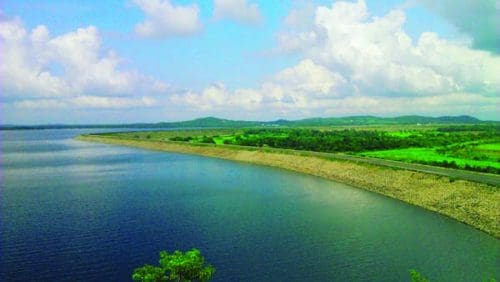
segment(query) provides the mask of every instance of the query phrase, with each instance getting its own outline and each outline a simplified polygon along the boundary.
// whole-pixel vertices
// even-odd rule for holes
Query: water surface
[[[146,263],[156,264],[159,250],[199,248],[209,262],[216,266],[215,281],[408,281],[408,269],[415,268],[433,281],[479,281],[492,277],[500,278],[500,242],[491,236],[448,218],[366,191],[314,177],[277,169],[196,156],[152,151],[77,141],[72,138],[79,134],[99,130],[65,130],[1,131],[0,220],[0,281],[128,281],[133,268]]]

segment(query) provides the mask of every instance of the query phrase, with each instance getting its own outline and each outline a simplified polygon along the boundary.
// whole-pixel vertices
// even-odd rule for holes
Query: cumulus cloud
[[[415,41],[403,30],[406,17],[404,11],[396,9],[381,17],[371,16],[364,1],[353,2],[336,1],[330,7],[321,6],[310,9],[295,9],[284,19],[285,30],[278,34],[278,49],[287,52],[295,52],[304,59],[295,66],[283,70],[255,89],[245,89],[251,94],[252,108],[242,102],[241,89],[229,90],[223,87],[217,91],[210,87],[199,93],[191,93],[187,96],[176,97],[176,103],[182,102],[197,106],[209,111],[224,105],[252,110],[256,113],[280,113],[294,116],[358,114],[391,114],[424,113],[436,115],[445,114],[473,114],[497,116],[495,108],[499,108],[500,76],[500,58],[488,52],[473,49],[470,45],[448,41],[431,32],[424,32]]]
[[[311,24],[306,30],[300,30],[292,37],[296,38],[315,38],[315,40],[306,40],[291,43],[298,46],[301,53],[315,62],[341,74],[349,80],[358,93],[366,95],[398,96],[403,95],[415,96],[438,95],[455,92],[473,92],[485,95],[495,95],[500,89],[500,77],[497,77],[500,65],[500,58],[486,52],[474,50],[469,46],[450,42],[440,38],[436,33],[425,32],[415,41],[404,31],[405,15],[402,10],[394,10],[382,17],[370,17],[364,1],[353,2],[334,2],[331,7],[317,7]],[[282,44],[287,44],[287,41],[278,41]]]
[[[415,42],[403,30],[405,15],[403,11],[395,10],[380,18],[370,17],[363,0],[355,3],[335,2],[330,8],[318,7],[316,11],[315,24],[323,29],[326,38],[305,51],[307,56],[324,65],[337,70],[349,77],[352,82],[358,86],[361,92],[384,95],[400,95],[404,93],[411,95],[436,95],[453,92],[470,91],[485,93],[499,92],[500,78],[495,76],[500,65],[500,58],[484,52],[473,50],[468,46],[450,42],[440,38],[436,33],[426,32]]]
[[[47,99],[25,100],[16,101],[11,104],[16,108],[28,110],[37,109],[66,109],[70,108],[75,109],[81,108],[86,109],[124,109],[144,107],[149,107],[156,104],[156,99],[149,97],[136,98],[120,97],[85,96],[80,96],[70,99]]]
[[[174,5],[168,0],[134,0],[133,2],[144,12],[146,17],[144,21],[135,25],[135,30],[136,34],[142,37],[161,39],[177,36],[189,36],[197,33],[203,28],[199,18],[200,12],[199,7],[195,4],[182,6],[180,5]]]
[[[473,47],[489,51],[498,54],[500,53],[500,1],[496,0],[463,0],[459,1],[451,0],[442,0],[438,1],[430,0],[420,0],[424,5],[439,14],[445,18],[462,32],[471,36],[474,41]]]
[[[338,73],[334,73],[327,68],[323,66],[315,64],[312,60],[307,59],[302,61],[297,65],[283,70],[276,75],[274,80],[284,88],[287,88],[288,92],[295,92],[308,93],[319,96],[341,94],[334,90],[346,83],[346,79]]]
[[[253,3],[249,3],[245,0],[214,0],[214,19],[227,19],[246,24],[257,24],[262,21],[262,17],[261,13],[257,4]]]
[[[330,97],[336,93],[341,94],[340,90],[346,86],[346,80],[340,74],[331,72],[327,68],[320,66],[309,60],[303,60],[297,65],[283,70],[275,75],[258,89],[250,89],[252,88],[230,90],[222,83],[214,83],[199,93],[193,92],[186,94],[176,95],[172,97],[172,102],[184,104],[207,111],[223,111],[232,107],[249,111],[261,111],[264,104],[273,104],[277,107],[299,107],[305,109],[311,105],[308,100],[314,100],[318,101],[325,97]]]
[[[170,100],[174,103],[179,104],[183,104],[206,111],[227,111],[230,107],[234,107],[238,109],[251,110],[256,110],[262,100],[262,94],[255,90],[251,89],[238,89],[234,91],[229,91],[224,84],[219,82],[220,83],[214,83],[204,89],[201,93],[189,92],[186,94],[181,94],[173,95]]]
[[[153,99],[144,97],[130,97],[141,93],[145,95],[155,95],[168,89],[166,84],[132,70],[123,70],[121,58],[111,50],[103,50],[99,33],[96,27],[91,26],[57,36],[52,36],[46,26],[40,25],[30,31],[25,28],[20,20],[3,18],[0,22],[0,90],[4,100],[15,101],[16,106],[27,107],[58,108],[64,105],[78,105],[96,107],[130,107],[134,104],[151,107]]]

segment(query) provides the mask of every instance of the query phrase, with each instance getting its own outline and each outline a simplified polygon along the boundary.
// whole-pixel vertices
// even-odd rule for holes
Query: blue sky
[[[463,7],[449,0],[437,5],[429,1],[269,1],[219,0],[211,1],[123,0],[119,1],[4,1],[1,7],[0,37],[0,79],[2,123],[95,123],[180,120],[210,115],[229,118],[262,120],[282,118],[292,119],[316,116],[374,115],[387,116],[418,114],[434,116],[468,114],[487,119],[500,119],[498,114],[500,82],[494,74],[499,70],[498,29],[487,26],[498,24],[499,1],[464,1]],[[479,30],[463,22],[464,14],[468,21],[478,18],[483,27]],[[468,71],[472,69],[478,69],[473,76]]]

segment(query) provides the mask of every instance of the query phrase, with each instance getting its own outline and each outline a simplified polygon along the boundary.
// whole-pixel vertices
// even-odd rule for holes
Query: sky
[[[442,116],[447,115],[469,115],[488,120],[500,120],[500,0],[394,0],[314,1],[198,0],[117,0],[101,1],[39,0],[35,1],[3,0],[0,4],[0,124],[97,123],[118,123],[174,121],[210,116],[233,119],[266,120],[363,115],[389,116],[412,115]]]

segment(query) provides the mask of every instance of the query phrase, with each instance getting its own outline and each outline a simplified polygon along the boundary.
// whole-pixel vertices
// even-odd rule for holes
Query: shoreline
[[[137,140],[117,138],[101,135],[81,135],[75,138],[78,140],[141,148],[153,150],[191,154],[281,168],[320,177],[339,182],[377,193],[447,216],[485,232],[500,240],[500,188],[490,185],[463,180],[455,180],[448,177],[396,168],[387,167],[347,160],[333,159],[274,151],[270,149],[261,150],[254,148],[235,148],[163,141]]]

